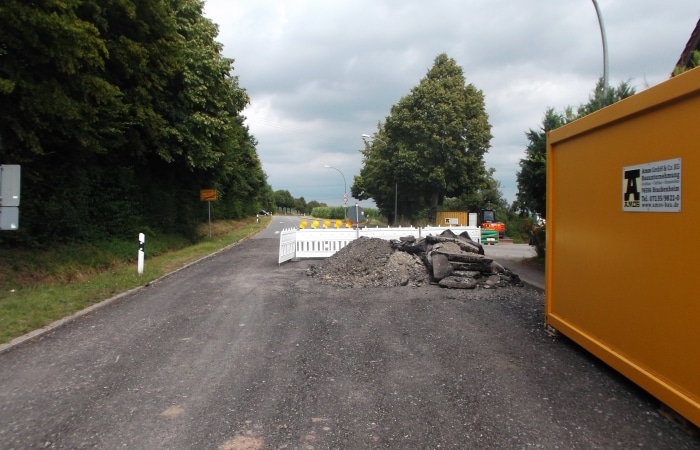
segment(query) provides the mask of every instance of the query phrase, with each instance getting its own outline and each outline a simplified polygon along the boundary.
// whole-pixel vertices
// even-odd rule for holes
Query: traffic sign
[[[355,207],[348,208],[348,212],[347,216],[348,220],[349,220],[354,223],[360,223],[365,221],[365,217],[364,213],[363,208],[360,207],[356,205]]]
[[[345,204],[347,204],[348,198],[347,193],[344,193],[343,198],[344,205]]]
[[[217,193],[216,189],[204,189],[200,190],[200,200],[203,201],[213,201],[217,200]]]

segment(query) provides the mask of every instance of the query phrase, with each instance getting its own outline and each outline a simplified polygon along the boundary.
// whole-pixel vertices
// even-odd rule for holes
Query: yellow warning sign
[[[214,189],[204,189],[200,190],[200,200],[203,201],[213,201],[217,200],[217,191]]]

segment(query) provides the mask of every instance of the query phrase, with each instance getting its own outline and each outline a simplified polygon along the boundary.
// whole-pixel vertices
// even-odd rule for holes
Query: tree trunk
[[[432,220],[436,220],[437,210],[437,209],[439,202],[440,197],[440,193],[436,188],[431,194],[429,206],[430,206],[430,215],[432,218]]]

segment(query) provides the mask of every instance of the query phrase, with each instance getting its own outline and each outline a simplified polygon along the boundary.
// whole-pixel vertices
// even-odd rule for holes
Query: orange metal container
[[[696,235],[700,217],[700,145],[697,122],[700,117],[700,69],[695,69],[674,78],[549,133],[547,153],[547,186],[546,323],[578,343],[695,424],[700,426],[700,288],[694,280],[700,268],[700,245]],[[674,230],[670,240],[668,230]]]

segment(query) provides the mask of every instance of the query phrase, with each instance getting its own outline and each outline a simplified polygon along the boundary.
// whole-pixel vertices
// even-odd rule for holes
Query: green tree
[[[285,212],[289,212],[295,205],[295,199],[288,190],[278,190],[274,192],[275,198],[275,204],[278,210],[281,210]]]
[[[637,91],[630,85],[629,81],[621,82],[616,88],[611,86],[606,86],[602,78],[598,80],[595,88],[590,96],[588,102],[579,106],[577,110],[576,118],[580,118],[585,116],[633,95]]]
[[[577,119],[617,102],[634,94],[636,90],[627,82],[621,82],[617,88],[604,85],[604,81],[601,77],[589,98],[588,102],[579,106],[575,115],[572,108],[568,107],[562,112],[557,112],[552,108],[548,108],[543,118],[542,123],[538,130],[531,129],[525,133],[529,144],[525,150],[525,158],[520,160],[520,170],[516,175],[518,190],[515,203],[521,211],[539,214],[542,218],[546,217],[546,171],[547,167],[546,154],[546,141],[548,132]]]
[[[493,208],[499,211],[507,211],[508,207],[507,203],[503,196],[501,182],[494,178],[495,168],[489,168],[485,177],[483,185],[477,190],[465,193],[455,198],[446,198],[443,203],[441,210],[477,212],[484,208]]]
[[[525,134],[529,143],[525,151],[526,157],[520,160],[520,170],[516,175],[518,189],[517,196],[517,202],[523,209],[537,213],[544,217],[546,213],[546,171],[547,167],[546,156],[546,145],[547,133],[565,124],[567,120],[565,115],[557,112],[552,108],[548,108],[543,118],[541,127],[537,130],[531,129]]]
[[[483,158],[489,147],[491,136],[483,93],[471,84],[466,84],[462,69],[446,54],[437,55],[432,67],[416,87],[393,107],[384,124],[380,124],[373,140],[366,143],[363,153],[363,167],[351,187],[352,196],[359,199],[373,198],[383,215],[393,217],[394,203],[398,199],[398,215],[414,220],[422,215],[433,216],[445,197],[452,197],[478,190],[484,185],[487,174]]]
[[[222,45],[216,42],[217,26],[203,16],[203,0],[45,0],[38,2],[7,0],[0,4],[0,162],[23,165],[22,228],[11,236],[19,242],[99,238],[117,233],[130,233],[143,226],[166,231],[178,231],[192,236],[204,210],[197,194],[201,188],[215,188],[222,194],[214,209],[220,217],[238,217],[255,213],[261,204],[273,205],[274,197],[255,149],[257,143],[244,125],[241,113],[249,98],[233,75],[233,60],[221,56]]]
[[[308,202],[304,210],[304,213],[308,215],[311,214],[311,213],[314,208],[328,206],[324,203],[321,203],[315,200],[311,200],[313,201]]]
[[[178,54],[175,62],[178,69],[167,92],[171,99],[163,113],[169,125],[168,138],[157,154],[167,162],[179,161],[191,169],[209,170],[216,167],[225,156],[235,132],[242,126],[237,117],[249,101],[246,92],[238,86],[238,79],[229,75],[233,68],[233,59],[221,57],[222,45],[215,40],[219,30],[212,21],[203,17],[203,0],[172,0],[179,37]]]
[[[257,212],[266,195],[269,201],[270,194],[265,190],[266,178],[255,150],[256,142],[244,125],[240,113],[249,100],[245,90],[239,87],[237,78],[232,76],[233,60],[221,56],[222,46],[215,40],[218,30],[215,24],[203,16],[203,2],[199,0],[170,0],[171,14],[177,35],[167,44],[173,46],[173,53],[164,73],[167,84],[162,92],[158,91],[153,109],[156,116],[162,119],[159,133],[146,141],[150,144],[150,151],[146,154],[144,178],[150,180],[150,193],[158,192],[158,198],[149,197],[149,204],[167,197],[169,214],[165,215],[159,212],[156,216],[169,218],[168,223],[161,222],[160,226],[171,227],[186,223],[189,229],[197,223],[199,207],[196,193],[203,188],[216,188],[222,195],[214,210],[217,218],[237,218]]]
[[[123,137],[129,110],[123,105],[124,94],[104,77],[109,57],[108,46],[96,23],[82,16],[81,7],[87,2],[75,0],[31,2],[8,0],[0,4],[0,117],[0,162],[23,165],[21,225],[19,232],[4,237],[29,242],[104,231],[106,221],[113,217],[114,209],[120,209],[119,200],[132,193],[128,185],[121,189],[120,183],[129,181],[130,175],[114,166],[108,175],[105,170],[94,169],[95,164],[125,142]],[[117,201],[109,204],[104,201],[105,187],[116,190]],[[123,225],[123,216],[114,219],[115,228]]]
[[[11,159],[17,163],[25,163],[54,151],[60,146],[75,153],[84,151],[101,152],[112,146],[121,131],[117,122],[126,112],[121,103],[122,95],[118,88],[105,80],[102,76],[109,51],[95,24],[80,17],[78,13],[79,0],[28,2],[21,0],[5,0],[0,5],[0,134],[3,139],[3,160]]]
[[[306,211],[307,207],[307,203],[304,198],[305,197],[301,197],[294,200],[294,209],[295,209],[297,213],[303,213]]]

